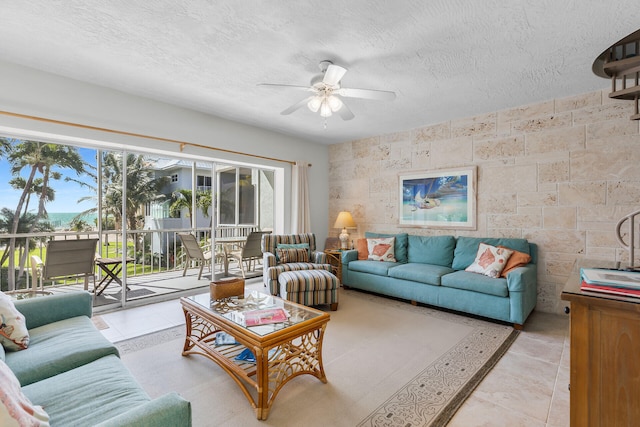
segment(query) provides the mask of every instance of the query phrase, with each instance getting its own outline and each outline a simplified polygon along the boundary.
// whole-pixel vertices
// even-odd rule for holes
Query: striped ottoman
[[[326,270],[302,270],[298,271],[291,271],[280,273],[278,277],[279,289],[279,294],[281,298],[297,303],[309,306],[325,304],[330,304],[331,311],[337,310],[339,281],[335,275]]]

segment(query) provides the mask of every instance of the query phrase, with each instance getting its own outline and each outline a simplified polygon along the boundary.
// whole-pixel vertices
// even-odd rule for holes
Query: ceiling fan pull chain
[[[327,119],[325,116],[324,121],[324,128],[326,131],[327,127]]]

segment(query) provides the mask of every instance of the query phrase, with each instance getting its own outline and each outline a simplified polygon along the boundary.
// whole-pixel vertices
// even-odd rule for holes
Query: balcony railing
[[[14,271],[15,279],[15,290],[32,288],[29,260],[31,255],[36,255],[42,259],[46,259],[46,242],[50,240],[60,240],[90,238],[98,238],[97,256],[105,258],[130,258],[127,263],[126,278],[132,278],[170,272],[182,271],[187,258],[180,241],[177,237],[177,233],[193,233],[206,251],[211,249],[211,229],[162,229],[160,230],[137,230],[127,232],[125,240],[121,231],[115,230],[99,232],[95,231],[75,232],[68,231],[60,232],[12,234],[0,234],[0,238],[5,244],[0,247],[0,257],[9,249],[8,240],[14,238],[23,242],[25,248],[35,247],[26,255],[16,253]],[[215,228],[215,238],[247,236],[250,232],[259,229],[255,226],[227,226]],[[14,290],[8,288],[8,268],[5,261],[0,278],[0,290]],[[48,284],[48,286],[57,286],[81,283],[82,279],[75,281],[63,280]],[[100,280],[102,272],[96,268],[96,280]]]

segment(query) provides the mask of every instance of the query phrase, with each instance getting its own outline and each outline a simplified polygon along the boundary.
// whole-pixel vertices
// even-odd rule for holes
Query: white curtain
[[[307,162],[298,161],[293,165],[292,170],[292,233],[295,234],[311,232],[311,227],[309,201],[308,170],[309,166]]]

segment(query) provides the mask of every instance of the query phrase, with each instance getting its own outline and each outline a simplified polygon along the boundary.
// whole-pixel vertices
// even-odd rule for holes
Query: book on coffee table
[[[271,308],[254,310],[237,313],[238,318],[246,327],[283,322],[289,318],[289,313],[283,308],[277,307],[275,308]]]

